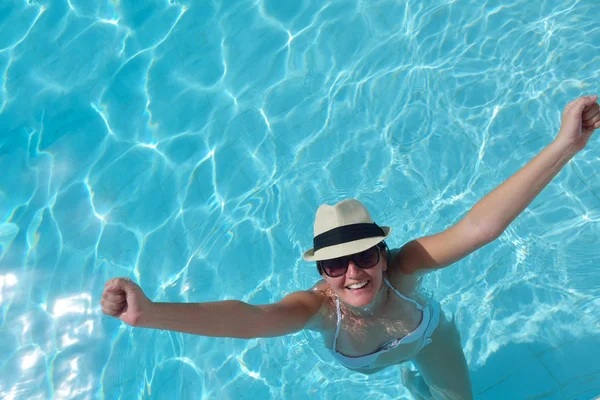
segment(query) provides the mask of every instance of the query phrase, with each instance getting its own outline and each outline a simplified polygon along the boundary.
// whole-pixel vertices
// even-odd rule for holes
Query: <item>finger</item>
[[[120,289],[115,289],[111,287],[105,289],[102,294],[102,297],[105,298],[110,295],[121,296],[126,297],[126,292]]]
[[[114,278],[107,281],[104,287],[105,291],[108,290],[109,290],[113,287],[115,282],[118,278]]]
[[[573,113],[577,115],[581,115],[585,108],[590,106],[595,103],[598,98],[597,94],[592,96],[584,96],[577,99],[568,104],[567,109],[570,113]]]
[[[126,292],[129,290],[134,283],[129,279],[127,278],[115,278],[110,281],[110,285],[107,285],[107,289],[108,291],[117,292],[121,291]]]
[[[594,103],[590,109],[585,111],[582,117],[584,123],[587,123],[600,115],[600,106],[597,105],[599,104]]]
[[[583,96],[582,98],[585,104],[585,105],[590,106],[595,103],[598,99],[598,96],[596,95],[593,95],[589,96]]]
[[[110,312],[115,313],[120,312],[124,307],[125,303],[120,303],[120,304],[108,302],[104,300],[101,300],[100,304],[101,304],[103,312],[106,310]]]
[[[105,299],[101,299],[100,302],[100,303],[103,307],[116,308],[120,308],[124,307],[127,303],[126,302],[122,302],[118,303],[109,301]]]
[[[106,308],[102,308],[102,312],[107,315],[115,317],[121,313],[121,311],[116,311]]]
[[[102,297],[105,300],[112,303],[122,303],[126,301],[126,297],[124,293],[125,292],[119,293],[117,293],[105,292]]]
[[[598,118],[593,120],[588,123],[581,124],[583,128],[588,128],[597,129],[597,124],[599,124],[600,122],[600,117]]]
[[[590,117],[583,120],[582,122],[583,126],[592,126],[597,122],[600,120],[600,110],[598,110],[595,114]]]

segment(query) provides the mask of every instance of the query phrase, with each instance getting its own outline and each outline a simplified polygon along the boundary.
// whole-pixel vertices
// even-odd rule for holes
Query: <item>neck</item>
[[[382,285],[379,290],[377,294],[371,303],[364,307],[355,307],[348,305],[348,307],[355,313],[361,316],[368,316],[379,315],[386,304],[389,297],[389,288],[387,284],[382,280]]]

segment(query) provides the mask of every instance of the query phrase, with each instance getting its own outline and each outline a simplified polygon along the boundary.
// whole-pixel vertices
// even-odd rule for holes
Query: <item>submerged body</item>
[[[383,276],[383,284],[376,296],[376,307],[371,314],[368,310],[357,310],[341,301],[325,280],[321,281],[312,288],[312,296],[317,296],[321,304],[318,312],[313,317],[306,327],[321,334],[325,345],[339,362],[347,368],[365,374],[372,374],[390,366],[412,362],[420,373],[404,370],[402,378],[405,385],[417,399],[472,399],[472,391],[466,359],[463,353],[459,334],[453,321],[447,320],[438,303],[422,294],[419,286],[421,275],[416,273],[408,275],[387,263],[386,256],[386,272]],[[351,266],[347,274],[357,273],[356,280],[367,278],[360,270],[351,271]],[[368,283],[361,289],[348,289],[350,297],[357,291],[363,290],[374,283],[367,279]],[[397,251],[389,253],[391,260],[397,259]],[[443,362],[439,357],[444,353]]]
[[[381,289],[385,301],[382,305],[379,313],[375,315],[359,315],[343,304],[335,294],[330,294],[326,282],[320,282],[312,289],[323,293],[324,301],[322,309],[308,326],[323,335],[325,344],[332,352],[335,358],[347,368],[367,373],[372,373],[387,366],[410,360],[424,347],[432,342],[431,335],[439,323],[440,309],[437,303],[422,301],[424,305],[408,297],[416,295],[414,290],[404,294],[394,287],[385,276],[385,284]]]
[[[402,360],[407,361],[415,357],[421,349],[432,342],[431,336],[439,324],[440,308],[438,303],[430,302],[423,305],[402,294],[390,284],[388,279],[384,276],[384,281],[386,285],[384,289],[389,311],[377,317],[383,330],[383,334],[388,337],[392,336],[396,337],[384,343],[374,352],[363,354],[360,350],[357,355],[350,356],[338,351],[338,340],[342,325],[343,318],[339,299],[336,299],[336,308],[337,320],[332,349],[334,355],[340,363],[351,369],[370,369],[395,363]],[[414,309],[418,311],[419,324],[413,329],[405,333],[405,329],[413,324],[406,324],[411,313],[407,314],[405,319],[397,312],[405,307],[402,307],[402,302],[407,302],[414,305]],[[377,343],[376,336],[362,334],[363,340],[359,343],[364,343],[365,338],[372,339],[372,343]],[[406,308],[412,308],[409,304]],[[397,296],[396,301],[392,300]],[[346,330],[351,332],[351,328]],[[376,326],[377,322],[372,324]]]

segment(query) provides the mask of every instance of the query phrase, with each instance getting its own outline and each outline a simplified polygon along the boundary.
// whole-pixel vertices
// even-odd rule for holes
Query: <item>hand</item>
[[[100,303],[102,306],[102,312],[107,315],[115,317],[132,326],[138,326],[142,320],[144,313],[148,310],[152,303],[145,295],[140,287],[128,278],[116,278],[106,282]]]
[[[581,97],[569,103],[564,109],[560,131],[555,141],[576,152],[584,148],[595,129],[600,128],[600,106],[596,103],[598,95]]]

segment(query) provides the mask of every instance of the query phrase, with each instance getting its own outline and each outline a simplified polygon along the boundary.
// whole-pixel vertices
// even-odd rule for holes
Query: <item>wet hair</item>
[[[386,259],[389,259],[389,248],[385,242],[386,241],[382,241],[377,244],[376,245],[380,251],[385,251],[386,253]],[[316,264],[318,272],[321,275],[325,274],[324,273],[321,267],[319,262],[317,260]]]

